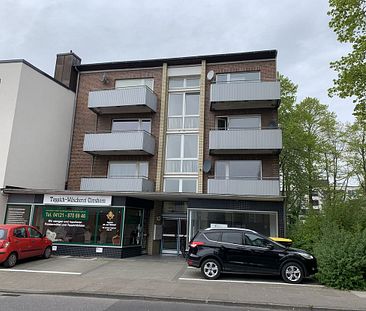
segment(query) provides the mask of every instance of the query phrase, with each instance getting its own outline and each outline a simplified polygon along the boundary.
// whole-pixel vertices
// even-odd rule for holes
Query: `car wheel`
[[[42,257],[45,259],[46,259],[50,258],[52,250],[51,251],[51,247],[46,247],[45,251],[44,252]]]
[[[282,278],[285,282],[295,284],[301,283],[304,277],[304,271],[303,267],[299,264],[295,262],[290,262],[285,264],[282,268],[281,273]]]
[[[4,267],[9,268],[14,267],[17,261],[17,257],[16,253],[12,252],[14,253],[11,253],[5,262],[3,263]]]
[[[203,275],[206,279],[213,280],[217,279],[220,276],[221,272],[221,267],[218,261],[214,259],[208,259],[204,261],[201,266],[201,271]]]

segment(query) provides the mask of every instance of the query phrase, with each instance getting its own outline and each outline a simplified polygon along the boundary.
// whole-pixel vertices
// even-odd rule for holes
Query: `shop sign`
[[[102,224],[102,229],[108,231],[106,232],[110,232],[116,230],[117,228],[116,218],[115,215],[111,209],[106,215],[106,219]]]
[[[112,197],[110,196],[97,196],[75,195],[53,195],[45,194],[43,203],[45,204],[52,205],[65,205],[80,206],[84,205],[89,206],[109,206],[111,205]]]
[[[22,207],[23,206],[8,206],[6,219],[6,223],[9,224],[27,224],[29,223],[30,213],[30,207],[26,206]]]
[[[47,219],[60,220],[64,220],[83,221],[87,221],[88,219],[88,211],[86,210],[66,210],[52,209],[48,209],[44,208],[43,211],[43,215],[44,219],[49,220]]]

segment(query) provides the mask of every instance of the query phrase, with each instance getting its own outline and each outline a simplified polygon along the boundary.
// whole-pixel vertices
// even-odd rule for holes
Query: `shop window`
[[[143,222],[142,224],[143,218],[143,210],[139,209],[137,209],[127,208],[125,212],[125,217],[123,246],[133,246],[142,245],[143,235]]]
[[[273,212],[266,213],[266,212],[235,211],[209,210],[194,209],[188,210],[189,220],[189,240],[200,230],[212,227],[217,227],[217,225],[225,225],[230,228],[247,228],[258,232],[266,236],[277,236],[277,213]]]
[[[120,232],[123,209],[117,208],[65,207],[41,206],[35,208],[33,222],[34,225],[53,242],[62,243],[85,244],[120,245]]]

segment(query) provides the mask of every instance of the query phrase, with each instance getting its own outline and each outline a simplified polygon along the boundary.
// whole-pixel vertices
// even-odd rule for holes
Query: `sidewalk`
[[[215,281],[207,281],[202,278],[198,270],[189,268],[182,259],[173,257],[151,257],[146,256],[128,259],[54,257],[48,260],[27,261],[19,264],[13,269],[0,269],[0,292],[38,293],[89,296],[96,297],[111,297],[141,299],[156,299],[170,301],[213,303],[252,307],[269,307],[286,310],[366,310],[366,292],[359,292],[340,291],[323,287],[310,281],[302,285],[287,285],[278,278],[254,278],[226,275]]]

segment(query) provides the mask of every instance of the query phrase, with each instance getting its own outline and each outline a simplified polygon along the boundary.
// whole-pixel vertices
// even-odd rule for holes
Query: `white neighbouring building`
[[[63,190],[67,179],[68,159],[72,131],[75,102],[75,92],[69,88],[24,60],[0,61],[0,189],[11,187],[42,189],[56,189]],[[7,199],[6,195],[0,190],[0,224],[4,222]]]

